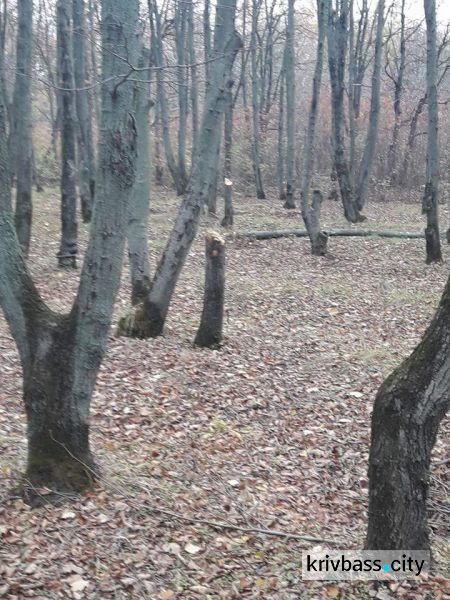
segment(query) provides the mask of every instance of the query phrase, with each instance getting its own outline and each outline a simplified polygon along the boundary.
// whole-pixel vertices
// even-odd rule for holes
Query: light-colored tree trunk
[[[150,187],[150,172],[151,168],[150,157],[149,122],[149,111],[151,103],[149,97],[149,87],[145,80],[149,78],[149,60],[148,51],[142,48],[138,64],[139,70],[136,78],[134,90],[134,111],[137,134],[137,151],[136,176],[133,186],[127,235],[128,251],[132,291],[131,296],[132,305],[135,305],[144,300],[149,291],[151,282],[150,275],[149,253],[148,242]]]
[[[436,4],[435,0],[424,0],[424,4],[427,32],[427,108],[428,112],[426,182],[422,210],[427,219],[427,225],[425,230],[426,242],[426,264],[441,262],[442,258],[439,231],[438,209],[439,199],[439,144],[438,121],[437,74],[437,55]]]
[[[367,198],[369,179],[372,168],[373,160],[377,142],[378,134],[378,125],[380,109],[380,99],[381,69],[383,46],[384,16],[385,0],[379,0],[377,8],[377,22],[373,69],[371,89],[371,102],[368,129],[363,154],[359,168],[356,192],[356,202],[359,212],[363,209]]]
[[[256,195],[258,199],[265,199],[265,194],[262,180],[260,150],[260,100],[258,81],[257,56],[258,42],[258,17],[260,10],[261,0],[252,0],[252,16],[251,39],[251,47],[250,51],[251,61],[251,88],[252,110],[252,161],[256,190]]]
[[[59,498],[61,492],[82,490],[89,486],[97,472],[89,441],[89,407],[99,367],[105,350],[115,298],[119,289],[130,198],[135,176],[136,138],[135,122],[132,113],[132,81],[123,81],[118,84],[117,77],[123,74],[124,59],[135,65],[135,34],[138,21],[138,0],[102,0],[102,42],[103,52],[102,121],[99,152],[98,192],[94,210],[90,237],[76,298],[69,314],[57,314],[50,310],[42,300],[27,271],[15,232],[8,201],[10,182],[6,160],[6,144],[4,120],[0,101],[0,303],[20,354],[23,372],[23,391],[27,420],[28,454],[26,476],[33,489],[44,486],[56,491]],[[124,55],[117,54],[120,47]]]
[[[295,48],[294,44],[295,36],[295,29],[294,0],[288,0],[287,32],[286,33],[285,63],[286,85],[286,135],[287,139],[286,150],[286,198],[284,207],[288,209],[296,209],[295,196],[295,181],[296,171],[295,167],[296,163],[295,145],[296,123],[295,115],[296,107],[295,101],[296,93],[295,79],[296,75],[295,62]]]
[[[233,114],[234,104],[232,91],[229,88],[226,93],[226,104],[224,116],[224,185],[223,189],[224,199],[224,216],[221,223],[222,227],[232,227],[234,222],[233,197],[232,164],[233,132]]]
[[[32,222],[32,176],[33,172],[32,155],[32,112],[31,81],[33,57],[33,0],[19,0],[17,4],[18,14],[17,18],[16,69],[16,74],[13,98],[13,129],[11,134],[14,138],[13,144],[14,150],[13,157],[17,189],[16,194],[15,221],[18,238],[24,254],[28,255],[30,243]]]
[[[72,9],[70,0],[57,0],[57,37],[58,59],[58,75],[61,111],[61,162],[62,160],[60,187],[61,193],[61,239],[59,251],[57,257],[59,266],[66,268],[76,268],[78,228],[76,210],[77,197],[76,192],[76,175],[75,100],[72,53],[72,34],[71,17]]]
[[[322,200],[322,195],[317,189],[313,193],[313,199],[310,203],[310,190],[314,159],[314,147],[317,117],[321,86],[323,67],[327,25],[331,0],[317,0],[318,37],[316,61],[314,73],[312,94],[307,131],[303,153],[303,166],[301,196],[301,207],[302,217],[310,238],[312,254],[317,255],[322,255],[326,254],[328,235],[320,230],[320,215]]]
[[[178,175],[181,186],[185,191],[188,179],[186,164],[187,121],[188,115],[188,76],[186,54],[188,15],[188,7],[185,0],[177,0],[176,5],[174,24],[175,24],[175,40],[177,63],[178,107],[178,144],[177,148],[178,166]]]
[[[86,36],[85,7],[84,0],[73,0],[72,4],[73,12],[73,58],[74,80],[76,89],[75,96],[76,115],[77,119],[78,177],[82,219],[86,223],[91,221],[95,190],[95,160],[93,144],[91,114],[89,107],[86,73],[86,47],[85,40]]]

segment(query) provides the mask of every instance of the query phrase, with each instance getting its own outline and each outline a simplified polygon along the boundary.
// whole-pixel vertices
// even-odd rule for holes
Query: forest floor
[[[448,474],[450,421],[444,422],[434,451],[429,504],[429,521],[439,574],[416,583],[395,583],[378,588],[372,583],[305,582],[301,577],[301,552],[315,547],[362,548],[367,518],[367,470],[370,418],[375,393],[386,375],[415,347],[434,311],[448,273],[449,249],[444,247],[445,263],[431,266],[424,265],[424,241],[365,238],[331,238],[328,258],[311,257],[307,240],[290,238],[262,241],[228,238],[225,343],[220,351],[192,348],[202,304],[204,229],[219,226],[217,221],[206,219],[188,260],[174,297],[164,337],[147,342],[111,336],[92,404],[92,445],[104,474],[97,490],[59,506],[31,509],[10,492],[23,471],[26,454],[25,422],[21,400],[21,371],[15,346],[0,316],[0,596],[7,598],[92,598],[99,599],[252,598],[437,599],[450,597]],[[55,311],[69,309],[80,272],[64,272],[55,267],[58,244],[58,194],[51,190],[37,196],[30,268],[44,297]],[[236,231],[303,228],[297,213],[284,211],[275,196],[265,202],[235,195]],[[421,231],[424,226],[419,203],[371,202],[364,227]],[[165,190],[154,191],[151,214],[152,267],[163,247],[179,201]],[[328,201],[324,207],[323,226],[345,227],[340,204]],[[130,298],[126,269],[114,321],[126,310]],[[257,529],[271,529],[294,535],[285,537],[260,533]],[[85,241],[88,227],[80,224],[81,236]],[[443,228],[448,217],[443,206]],[[308,535],[312,542],[294,538]]]

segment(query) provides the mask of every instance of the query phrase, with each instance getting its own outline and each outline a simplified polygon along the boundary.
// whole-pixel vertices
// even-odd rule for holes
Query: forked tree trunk
[[[102,122],[100,148],[98,197],[94,210],[91,234],[77,295],[69,315],[60,315],[53,312],[45,305],[28,274],[14,229],[9,200],[10,180],[8,171],[3,103],[0,96],[0,303],[20,354],[23,372],[23,394],[27,417],[28,453],[26,479],[34,487],[45,486],[58,492],[79,491],[89,486],[97,472],[89,443],[89,406],[97,374],[106,346],[114,302],[119,287],[130,197],[135,175],[136,135],[132,113],[132,83],[125,81],[117,88],[117,78],[123,74],[123,58],[116,53],[117,48],[127,48],[127,60],[135,64],[135,33],[138,22],[138,0],[102,0],[102,43],[103,51]]]
[[[75,132],[74,82],[73,73],[71,18],[71,11],[70,0],[58,0],[57,5],[58,78],[60,85],[61,123],[61,157],[62,165],[60,186],[61,194],[61,239],[59,251],[57,257],[59,267],[76,268],[78,227],[76,212],[76,163]]]
[[[439,146],[438,121],[437,74],[436,9],[435,0],[424,0],[425,13],[427,28],[427,97],[428,119],[426,182],[422,210],[427,219],[427,225],[425,230],[426,242],[426,260],[428,264],[442,261],[439,233],[438,208],[439,200]]]
[[[356,204],[354,185],[345,147],[344,124],[344,108],[346,57],[347,49],[348,29],[347,25],[348,19],[348,0],[341,0],[338,13],[332,9],[329,16],[327,32],[328,42],[328,58],[331,87],[332,131],[332,145],[334,166],[339,184],[344,211],[345,218],[352,223],[363,221],[365,217],[361,215]]]
[[[369,462],[369,515],[367,545],[368,549],[400,549],[425,550],[429,548],[429,536],[427,526],[427,501],[431,453],[436,440],[439,426],[450,406],[450,283],[449,279],[436,314],[422,340],[410,357],[385,380],[376,396],[372,418],[372,435]]]
[[[18,13],[18,25],[16,51],[16,75],[13,100],[13,121],[14,151],[16,183],[17,187],[16,198],[15,221],[18,238],[25,256],[28,256],[31,235],[32,217],[32,183],[33,171],[32,148],[32,113],[31,82],[33,55],[33,0],[19,0],[17,5]]]
[[[329,11],[329,0],[317,0],[318,32],[317,54],[313,82],[313,86],[307,133],[304,148],[302,183],[301,195],[302,205],[302,217],[310,237],[312,254],[321,256],[326,254],[328,235],[320,230],[320,215],[323,196],[317,189],[313,193],[313,198],[311,204],[309,199],[314,157],[314,146],[316,126],[322,76],[327,23]]]
[[[216,232],[207,232],[205,239],[205,281],[203,310],[200,325],[195,338],[194,345],[202,347],[215,348],[219,347],[222,341],[222,337],[224,306],[225,276],[225,242]]]
[[[227,91],[232,85],[232,69],[235,57],[242,44],[241,38],[234,29],[234,22],[236,6],[235,0],[219,0],[216,11],[216,21],[214,45],[214,53],[217,59],[211,68],[210,85],[206,99],[199,139],[198,150],[195,159],[188,189],[179,211],[172,231],[152,282],[150,293],[143,303],[119,322],[118,333],[142,338],[155,337],[162,334],[165,321],[174,290],[188,253],[197,231],[202,209],[214,182],[216,156],[220,146],[222,118],[225,108]]]

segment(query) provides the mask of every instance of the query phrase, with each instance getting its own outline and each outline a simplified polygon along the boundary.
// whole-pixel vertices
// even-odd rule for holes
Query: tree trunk
[[[178,195],[184,195],[186,182],[180,175],[177,163],[174,156],[170,135],[169,116],[169,107],[165,87],[163,64],[162,34],[161,17],[157,6],[155,0],[148,0],[148,4],[150,19],[152,47],[152,54],[155,68],[157,100],[159,104],[159,113],[161,124],[163,144],[166,157],[166,162]]]
[[[224,119],[224,216],[220,226],[224,227],[232,227],[234,221],[233,198],[232,165],[233,124],[233,98],[231,89],[227,91],[226,104]]]
[[[439,196],[439,146],[438,123],[437,76],[437,53],[436,30],[436,5],[435,0],[424,0],[425,13],[427,29],[427,97],[428,119],[426,183],[422,209],[427,218],[427,226],[425,230],[426,242],[426,260],[428,264],[442,261],[439,233],[438,210]]]
[[[32,113],[31,82],[33,55],[33,0],[19,0],[17,4],[18,14],[18,25],[16,51],[16,75],[13,100],[13,125],[14,147],[13,160],[15,160],[14,170],[16,174],[16,183],[17,187],[16,198],[15,221],[18,238],[25,256],[28,256],[31,235],[32,219]]]
[[[79,183],[81,210],[83,222],[87,223],[91,220],[95,189],[95,159],[93,147],[91,115],[89,108],[88,94],[86,76],[86,60],[85,39],[86,35],[85,18],[85,9],[84,0],[73,0],[73,55],[74,81],[76,89],[75,96],[77,123],[77,135]]]
[[[285,171],[285,151],[284,130],[285,110],[284,112],[285,94],[285,75],[284,66],[282,66],[282,70],[280,76],[279,99],[278,108],[279,106],[277,141],[277,181],[279,193],[279,200],[286,200]]]
[[[314,159],[314,146],[317,116],[322,78],[326,29],[329,11],[329,0],[317,0],[318,33],[317,54],[313,82],[313,86],[307,133],[304,148],[303,171],[301,197],[302,201],[302,216],[310,237],[312,254],[317,255],[324,255],[326,251],[328,235],[320,230],[320,214],[323,197],[319,190],[314,190],[312,204],[309,200],[311,182]]]
[[[195,40],[194,36],[195,32],[194,21],[194,17],[193,0],[188,0],[188,47],[190,66],[190,75],[191,79],[190,92],[192,123],[191,167],[192,167],[192,159],[195,155],[198,142],[199,116],[198,87],[197,62],[195,48]]]
[[[394,101],[393,105],[394,113],[394,123],[391,143],[388,152],[388,168],[390,171],[390,179],[391,185],[395,185],[398,181],[399,175],[397,167],[399,138],[400,132],[402,110],[403,86],[404,75],[406,64],[406,50],[405,27],[405,0],[401,0],[400,25],[400,32],[399,55],[398,63],[398,68],[394,83]]]
[[[296,131],[295,122],[295,78],[296,74],[295,65],[295,55],[294,40],[295,36],[294,17],[294,0],[288,0],[287,32],[286,37],[285,60],[286,86],[286,128],[287,142],[286,173],[286,198],[284,207],[288,209],[296,209],[294,193],[295,195],[295,166],[296,162],[295,151],[295,135]]]
[[[401,549],[424,550],[429,549],[429,538],[426,519],[430,461],[439,426],[450,406],[450,279],[447,284],[436,315],[420,343],[409,358],[384,382],[376,396],[372,418],[372,435],[369,462],[369,517],[367,543],[368,549]]]
[[[423,96],[419,101],[413,114],[410,124],[405,154],[399,179],[399,183],[404,186],[408,183],[410,159],[414,151],[415,143],[417,135],[417,128],[420,117],[427,102],[427,97]]]
[[[198,227],[202,208],[214,182],[216,156],[220,146],[222,118],[226,103],[226,94],[232,83],[231,74],[235,57],[242,44],[242,40],[234,29],[234,22],[236,6],[235,0],[220,0],[217,5],[214,47],[215,61],[211,63],[210,87],[206,99],[199,139],[198,151],[195,159],[188,189],[177,216],[175,223],[153,279],[150,292],[144,303],[140,305],[119,323],[118,333],[142,338],[155,337],[162,333],[170,302],[177,282]]]
[[[61,183],[61,239],[59,251],[57,257],[59,266],[65,268],[76,268],[77,242],[78,229],[76,211],[76,159],[75,140],[74,87],[72,53],[71,14],[70,0],[57,0],[57,30],[58,64],[61,105],[61,158],[62,162]]]
[[[384,14],[385,0],[379,0],[377,10],[377,24],[375,48],[374,61],[371,90],[371,101],[369,121],[369,125],[362,158],[358,173],[356,200],[357,207],[360,212],[363,208],[367,198],[369,179],[372,168],[373,161],[378,135],[378,124],[380,108],[381,61],[383,48]]]
[[[365,220],[364,216],[360,214],[355,197],[354,184],[346,155],[344,136],[344,115],[345,71],[348,31],[347,23],[348,17],[348,0],[341,0],[339,14],[335,10],[330,11],[327,30],[328,38],[328,58],[331,87],[332,131],[332,146],[334,158],[334,165],[338,180],[346,219],[353,223]]]
[[[206,233],[205,244],[205,281],[203,310],[200,325],[195,338],[194,344],[201,347],[218,348],[222,341],[222,337],[224,306],[225,276],[225,242],[217,233],[213,232]]]
[[[260,0],[252,0],[252,18],[251,41],[251,54],[252,106],[252,161],[255,180],[256,192],[257,199],[265,199],[265,194],[262,182],[260,152],[259,105],[260,102],[258,84],[257,65],[257,38],[258,18],[260,5]]]
[[[138,22],[138,0],[102,0],[102,43],[103,51],[102,122],[99,159],[98,197],[94,209],[91,233],[76,298],[69,315],[59,315],[51,311],[42,300],[29,275],[15,233],[9,204],[10,180],[6,158],[6,143],[3,102],[0,106],[0,303],[20,354],[23,371],[23,390],[28,423],[28,455],[26,481],[31,483],[31,492],[37,486],[45,486],[57,492],[56,497],[61,498],[61,492],[84,490],[97,474],[89,443],[89,406],[97,374],[106,346],[115,298],[119,288],[126,229],[129,213],[129,201],[135,176],[136,134],[132,112],[132,85],[130,81],[116,82],[123,73],[123,57],[116,53],[117,48],[127,48],[127,60],[135,64],[136,29]]]
[[[143,81],[135,81],[134,100],[134,110],[137,135],[137,152],[136,175],[132,193],[130,212],[127,235],[129,263],[132,290],[131,301],[134,306],[144,300],[149,291],[151,282],[148,243],[150,183],[150,171],[151,167],[149,145],[149,113],[150,105],[148,85]],[[147,54],[143,48],[138,65],[139,69],[138,78],[142,80],[149,78],[149,72],[145,70],[145,66],[149,67]]]
[[[175,23],[175,35],[177,62],[178,106],[179,111],[178,120],[178,146],[177,150],[178,158],[178,175],[183,192],[186,188],[188,179],[186,165],[186,145],[187,127],[188,105],[188,81],[186,65],[186,44],[188,15],[187,4],[185,0],[177,0],[174,23]]]

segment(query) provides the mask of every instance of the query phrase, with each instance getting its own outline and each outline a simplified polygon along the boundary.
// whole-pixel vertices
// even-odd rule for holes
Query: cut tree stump
[[[223,318],[224,306],[225,272],[225,241],[218,233],[211,231],[206,233],[205,240],[205,281],[203,310],[200,325],[195,338],[194,345],[202,347],[215,348],[219,347],[222,341]]]

